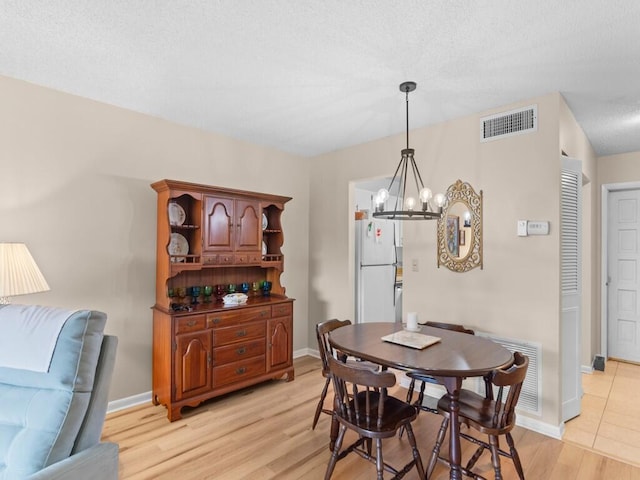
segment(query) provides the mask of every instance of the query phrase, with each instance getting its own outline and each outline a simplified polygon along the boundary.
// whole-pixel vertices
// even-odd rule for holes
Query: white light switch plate
[[[520,236],[527,236],[527,220],[518,220],[517,223],[517,235]]]

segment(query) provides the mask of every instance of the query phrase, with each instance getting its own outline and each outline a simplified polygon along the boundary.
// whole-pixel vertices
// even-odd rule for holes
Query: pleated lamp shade
[[[40,292],[51,290],[25,244],[21,243],[0,243],[0,304],[6,304],[10,302],[10,297],[20,295]]]

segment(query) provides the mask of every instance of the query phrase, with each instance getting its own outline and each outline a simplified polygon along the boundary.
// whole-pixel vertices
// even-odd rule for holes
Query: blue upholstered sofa
[[[71,479],[118,479],[118,445],[99,441],[106,413],[109,386],[115,360],[117,338],[102,334],[107,317],[103,313],[85,310],[74,312],[41,306],[8,305],[0,307],[0,480]]]

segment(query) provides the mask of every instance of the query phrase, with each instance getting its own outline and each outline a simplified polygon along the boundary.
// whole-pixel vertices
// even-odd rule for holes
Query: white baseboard
[[[304,349],[300,349],[293,352],[293,358],[299,358],[305,356],[311,356],[316,358],[320,358],[319,353],[317,349],[316,350],[308,348],[302,348]]]
[[[125,398],[112,401],[109,402],[107,408],[107,413],[111,413],[145,403],[151,402],[152,395],[151,391],[138,394]]]
[[[556,425],[549,424],[533,418],[522,415],[518,415],[516,419],[516,425],[520,426],[549,437],[561,440],[565,429],[564,423],[556,426]]]
[[[121,399],[114,400],[109,402],[107,408],[107,413],[111,413],[149,402],[151,402],[152,392],[148,391]],[[319,354],[317,350],[313,350],[308,348],[302,348],[304,349],[297,350],[293,352],[293,358],[297,358],[305,356],[311,356],[319,358]]]

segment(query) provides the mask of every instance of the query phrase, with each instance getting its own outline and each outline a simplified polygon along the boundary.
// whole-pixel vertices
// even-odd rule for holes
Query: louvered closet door
[[[640,192],[636,190],[610,191],[608,201],[608,268],[609,272],[608,301],[607,348],[609,357],[636,362],[640,362],[640,312],[638,298],[640,294]]]
[[[561,190],[561,285],[562,301],[561,338],[562,386],[562,420],[566,421],[580,414],[582,390],[580,361],[581,341],[581,273],[582,269],[581,254],[581,224],[582,184],[581,161],[562,157]]]

